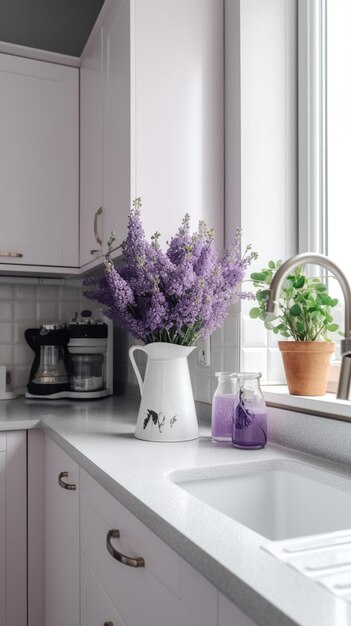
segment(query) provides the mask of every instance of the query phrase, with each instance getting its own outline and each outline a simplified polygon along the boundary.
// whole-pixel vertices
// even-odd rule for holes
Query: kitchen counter
[[[260,626],[281,626],[297,624],[304,626],[351,626],[351,606],[260,548],[267,540],[192,496],[171,481],[167,473],[177,470],[228,465],[267,460],[289,458],[348,474],[347,467],[271,444],[263,450],[245,451],[235,449],[230,445],[218,445],[211,442],[208,424],[200,425],[200,440],[172,444],[143,442],[133,437],[139,400],[131,398],[109,398],[92,402],[46,401],[26,400],[22,399],[0,402],[0,431],[20,429],[41,428],[110,493],[226,595]]]

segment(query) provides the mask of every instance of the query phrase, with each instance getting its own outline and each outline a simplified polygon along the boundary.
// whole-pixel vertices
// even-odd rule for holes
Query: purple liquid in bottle
[[[233,420],[234,412],[235,399],[234,395],[228,394],[219,394],[214,396],[212,407],[212,424],[211,429],[212,439],[219,442],[230,442],[232,437]]]
[[[237,373],[238,385],[238,391],[235,404],[232,431],[232,442],[235,447],[246,449],[256,449],[263,448],[267,442],[267,414],[266,407],[260,387],[260,382],[261,374],[252,372]]]
[[[263,448],[267,442],[267,413],[265,407],[257,407],[253,410],[246,405],[241,405],[238,402],[235,408],[235,413],[233,421],[233,435],[232,440],[235,447],[247,449],[256,449]]]

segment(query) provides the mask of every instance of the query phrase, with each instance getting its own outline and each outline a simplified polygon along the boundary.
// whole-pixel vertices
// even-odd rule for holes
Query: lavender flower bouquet
[[[128,223],[128,234],[122,246],[125,264],[116,268],[111,259],[111,250],[116,237],[113,232],[108,243],[108,252],[105,258],[105,270],[103,278],[89,277],[84,283],[91,288],[84,293],[86,297],[97,301],[104,305],[104,314],[133,335],[147,344],[153,342],[166,342],[186,346],[193,346],[199,338],[207,337],[222,324],[226,316],[228,306],[242,298],[251,298],[252,294],[241,292],[241,285],[247,268],[257,255],[248,245],[242,257],[240,251],[241,231],[237,229],[234,241],[221,260],[213,244],[213,230],[208,230],[204,222],[200,222],[197,232],[190,234],[190,216],[186,214],[178,231],[169,243],[166,252],[162,251],[159,244],[160,233],[155,233],[149,243],[146,239],[141,220],[141,202],[139,198],[134,201]]]

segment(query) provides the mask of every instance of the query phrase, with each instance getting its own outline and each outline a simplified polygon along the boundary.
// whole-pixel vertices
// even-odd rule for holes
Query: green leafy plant
[[[287,338],[291,337],[296,341],[329,341],[328,332],[337,332],[339,327],[333,320],[331,309],[338,304],[338,300],[329,296],[327,287],[319,277],[308,277],[302,267],[298,267],[287,276],[282,288],[279,301],[279,315],[274,315],[266,312],[266,304],[269,296],[272,279],[282,262],[269,261],[268,267],[251,274],[251,279],[255,288],[257,288],[256,295],[257,305],[250,310],[250,317],[254,319],[258,318],[262,320],[266,328]]]

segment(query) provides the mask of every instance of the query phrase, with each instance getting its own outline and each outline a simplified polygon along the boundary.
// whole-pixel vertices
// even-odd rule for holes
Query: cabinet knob
[[[120,531],[117,529],[113,529],[108,531],[106,539],[106,545],[107,549],[111,556],[123,564],[133,567],[145,567],[145,560],[141,557],[137,557],[135,558],[126,556],[118,551],[112,546],[111,541],[112,538],[120,538]]]
[[[96,210],[94,217],[94,233],[96,241],[101,247],[102,243],[102,240],[99,234],[98,229],[98,218],[102,213],[104,208],[100,207]]]
[[[23,254],[18,252],[12,251],[0,251],[0,257],[5,257],[18,258],[22,258],[23,256]]]
[[[68,476],[68,472],[66,471],[64,471],[60,473],[58,477],[58,483],[61,488],[68,490],[76,490],[76,484],[72,483],[67,483],[62,480],[62,478],[67,478]]]

